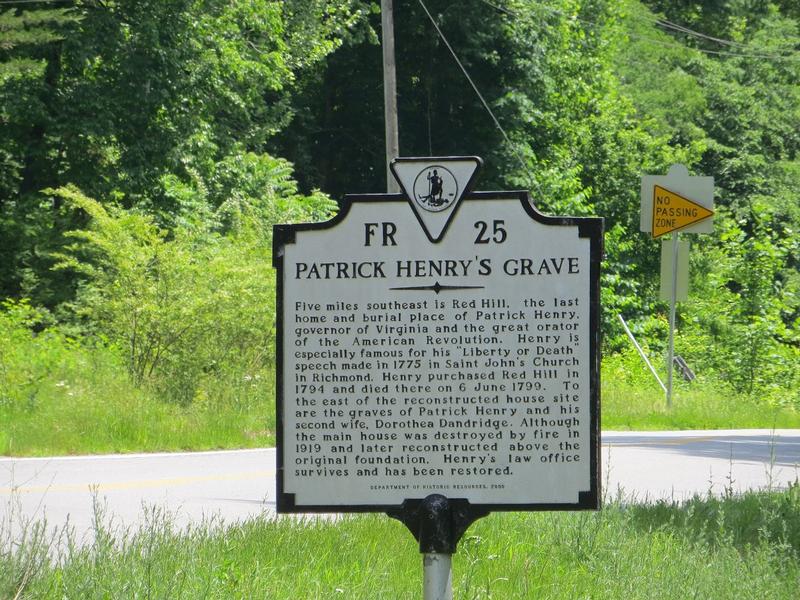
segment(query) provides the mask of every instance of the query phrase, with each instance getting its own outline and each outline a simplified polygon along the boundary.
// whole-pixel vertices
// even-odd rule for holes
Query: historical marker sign
[[[278,274],[278,510],[283,512],[386,511],[408,500],[439,494],[493,510],[596,508],[599,496],[599,270],[602,251],[602,220],[597,218],[553,218],[537,213],[525,192],[470,192],[452,159],[421,159],[394,165],[416,171],[400,179],[405,191],[415,194],[346,196],[337,217],[327,223],[275,226],[274,259]],[[420,212],[446,215],[427,229]]]

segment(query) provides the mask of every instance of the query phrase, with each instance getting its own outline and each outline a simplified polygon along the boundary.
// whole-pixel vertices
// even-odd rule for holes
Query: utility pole
[[[385,142],[386,156],[385,165],[387,185],[387,193],[400,193],[400,188],[390,170],[390,161],[399,155],[399,141],[397,107],[397,91],[395,65],[395,52],[393,22],[393,0],[381,0],[382,26],[383,76],[385,120]]]

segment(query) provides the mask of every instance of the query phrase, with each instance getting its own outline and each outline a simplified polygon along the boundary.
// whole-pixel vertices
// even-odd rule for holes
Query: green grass
[[[39,456],[217,449],[274,446],[274,402],[266,401],[243,407],[220,405],[183,407],[162,402],[145,392],[125,389],[126,394],[114,396],[114,389],[106,396],[76,392],[73,397],[65,398],[59,394],[43,398],[39,409],[30,411],[0,411],[0,453],[9,456]]]
[[[54,328],[35,335],[25,325],[0,313],[0,455],[22,456],[242,448],[275,445],[275,377],[273,368],[262,367],[245,374],[220,371],[207,374],[198,384],[191,403],[165,401],[155,385],[133,386],[128,376],[122,353],[106,345],[73,339]],[[800,413],[794,407],[755,397],[732,394],[721,381],[700,380],[692,383],[677,382],[672,410],[666,410],[664,394],[637,356],[629,352],[606,358],[603,363],[601,404],[602,428],[640,430],[749,428],[800,428]]]
[[[48,330],[36,336],[21,327],[10,327],[0,319],[0,454],[22,456],[105,453],[251,447],[274,445],[275,412],[274,407],[274,375],[271,369],[263,369],[244,376],[211,375],[199,384],[192,403],[163,402],[154,386],[135,387],[130,381],[121,353],[108,346],[77,341],[57,331]]]
[[[606,380],[602,384],[601,406],[603,430],[642,430],[731,429],[785,429],[800,428],[800,413],[792,408],[771,405],[765,402],[760,402],[748,396],[725,393],[718,385],[699,383],[692,386],[680,385],[674,393],[672,409],[667,409],[665,396],[660,387],[645,387],[627,383]]]
[[[41,385],[34,403],[25,407],[0,407],[0,453],[5,455],[32,456],[186,450],[225,448],[260,447],[274,445],[274,382],[270,376],[260,383],[261,388],[244,403],[228,403],[217,401],[199,401],[187,406],[163,402],[148,390],[135,388],[128,383],[124,372],[108,372],[108,377],[92,385],[86,381],[62,380]]]
[[[700,598],[706,600],[740,598],[795,599],[800,581],[800,494],[797,486],[783,493],[751,493],[742,497],[695,499],[686,504],[627,505],[616,501],[597,513],[496,513],[475,523],[463,538],[453,562],[454,596],[461,599],[571,599],[584,598],[637,600]],[[400,523],[381,515],[353,516],[333,522],[323,520],[259,519],[228,528],[207,523],[181,533],[174,531],[169,516],[151,512],[148,526],[136,535],[113,535],[102,527],[93,547],[69,546],[59,561],[48,559],[47,543],[32,531],[27,542],[0,556],[0,598],[268,598],[276,600],[294,598],[408,599],[421,597],[422,561],[412,537]]]
[[[675,377],[671,410],[667,409],[665,394],[640,359],[632,353],[604,358],[602,373],[601,408],[603,429],[614,430],[674,430],[697,429],[785,429],[800,428],[800,413],[794,406],[771,401],[753,395],[735,394],[721,381],[700,377],[690,384]],[[662,373],[662,382],[666,379]]]

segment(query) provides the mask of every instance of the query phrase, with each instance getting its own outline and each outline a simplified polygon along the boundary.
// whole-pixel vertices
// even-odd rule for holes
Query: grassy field
[[[260,383],[262,389],[248,395],[247,401],[233,403],[205,400],[185,406],[162,402],[146,389],[136,389],[127,382],[125,374],[119,372],[95,385],[69,379],[46,383],[40,387],[35,404],[29,407],[0,407],[0,453],[9,456],[35,456],[112,453],[258,447],[274,445],[274,379],[270,376]]]
[[[800,487],[784,492],[749,494],[741,497],[695,499],[686,504],[626,505],[615,500],[598,513],[496,513],[475,523],[463,538],[453,562],[455,597],[463,599],[634,599],[686,598],[719,599],[744,598],[795,599],[800,585]],[[322,520],[262,519],[227,528],[209,522],[183,533],[174,532],[168,516],[153,512],[148,527],[135,535],[123,535],[100,528],[96,544],[90,547],[70,546],[60,560],[49,559],[46,540],[38,539],[33,528],[25,544],[0,556],[0,598],[155,598],[388,599],[419,598],[421,594],[422,561],[412,537],[400,523],[381,515],[349,517],[335,522]]]
[[[664,394],[658,386],[643,387],[628,383],[608,379],[603,380],[601,397],[602,427],[606,430],[640,430],[737,429],[800,428],[800,413],[792,408],[772,405],[747,396],[727,393],[714,384],[702,383],[694,385],[682,385],[674,395],[672,409],[667,409]]]
[[[0,454],[24,456],[252,447],[274,445],[274,374],[271,369],[236,375],[212,373],[199,383],[190,403],[163,402],[156,386],[133,386],[120,353],[106,346],[81,343],[53,330],[34,336],[20,327],[3,327],[0,319]]]
[[[111,453],[258,447],[274,445],[274,382],[271,377],[263,382],[263,389],[251,396],[245,404],[207,401],[185,406],[161,402],[155,395],[146,390],[132,388],[124,378],[106,380],[92,388],[73,382],[41,387],[35,406],[18,409],[0,407],[0,453],[9,456],[34,456]]]
[[[603,359],[601,405],[603,430],[670,430],[703,429],[800,428],[800,414],[790,402],[784,402],[780,394],[768,398],[758,394],[748,395],[734,393],[719,379],[701,376],[689,384],[675,375],[672,407],[668,410],[664,392],[637,356],[632,351]],[[661,373],[662,381],[667,377]]]
[[[190,402],[179,403],[163,401],[156,386],[132,386],[120,353],[106,346],[80,343],[54,330],[35,335],[20,326],[0,329],[0,455],[23,456],[238,448],[275,445],[275,370],[266,367],[246,374],[210,373],[198,385]],[[800,428],[800,413],[791,406],[754,397],[733,394],[719,381],[678,382],[671,411],[666,409],[663,393],[636,356],[624,355],[605,358],[602,373],[601,415],[603,429],[659,430],[676,429],[755,428]]]
[[[598,513],[539,513],[495,514],[474,524],[453,560],[455,597],[469,599],[588,598],[636,600],[671,598],[796,598],[800,583],[800,486],[784,492],[750,494],[740,497],[696,499],[686,504],[635,505],[616,499]],[[420,597],[422,569],[415,542],[404,526],[383,516],[350,517],[334,522],[321,520],[261,519],[228,528],[214,521],[179,532],[170,516],[151,510],[147,527],[136,533],[113,530],[99,513],[95,545],[81,548],[67,530],[56,540],[44,536],[44,524],[30,524],[22,544],[10,544],[9,528],[0,523],[0,598],[333,598],[396,599]],[[0,452],[7,455],[36,455],[246,447],[274,445],[274,373],[268,369],[232,377],[217,373],[200,382],[190,403],[164,403],[155,387],[131,385],[120,356],[107,347],[82,345],[56,333],[34,336],[12,332],[16,337],[0,344]],[[798,412],[779,403],[730,394],[720,382],[702,381],[677,386],[673,410],[666,410],[661,389],[627,357],[611,357],[603,365],[602,422],[605,429],[664,429],[756,427],[800,428]],[[63,551],[56,560],[52,550],[56,545]]]

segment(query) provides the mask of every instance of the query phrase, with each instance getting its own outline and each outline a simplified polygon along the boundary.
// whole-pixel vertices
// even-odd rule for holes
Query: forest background
[[[0,453],[44,452],[82,449],[86,439],[111,430],[108,450],[165,448],[164,430],[176,431],[179,447],[257,444],[273,439],[274,407],[274,274],[270,265],[272,224],[327,219],[343,194],[385,190],[380,5],[358,0],[174,0],[26,2],[0,1]],[[712,410],[800,409],[800,84],[800,6],[793,0],[425,0],[425,4],[504,130],[498,129],[417,0],[395,0],[400,146],[403,156],[480,155],[486,161],[477,189],[530,189],[538,210],[551,214],[604,216],[606,223],[606,253],[602,278],[604,378],[625,386],[624,402],[653,383],[624,336],[616,315],[623,315],[654,359],[664,355],[668,307],[658,299],[659,243],[639,232],[639,181],[642,174],[664,174],[673,162],[716,179],[714,234],[692,236],[690,300],[679,305],[677,351],[721,400]],[[134,425],[149,418],[165,423],[158,435]]]

